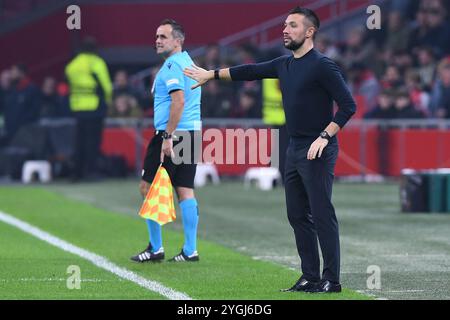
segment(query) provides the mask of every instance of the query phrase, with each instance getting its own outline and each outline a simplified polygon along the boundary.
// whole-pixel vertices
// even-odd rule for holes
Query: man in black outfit
[[[288,218],[294,231],[303,274],[292,287],[283,291],[327,292],[341,292],[341,286],[339,282],[340,270],[340,253],[338,223],[331,200],[334,171],[338,153],[337,133],[347,122],[356,111],[356,105],[346,85],[339,69],[334,62],[314,49],[313,39],[320,25],[318,17],[312,10],[297,7],[289,12],[283,32],[285,47],[292,51],[292,55],[283,56],[267,62],[243,65],[225,69],[207,71],[196,66],[185,70],[185,74],[198,81],[197,87],[213,79],[220,79],[238,81],[248,81],[266,78],[279,78],[290,141],[286,157],[285,180],[285,188]],[[324,262],[322,278],[320,274],[320,263],[317,237],[320,244]],[[339,110],[333,115],[333,101],[337,102]]]

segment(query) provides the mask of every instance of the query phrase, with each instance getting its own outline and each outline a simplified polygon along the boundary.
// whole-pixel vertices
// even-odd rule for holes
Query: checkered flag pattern
[[[166,170],[163,166],[160,166],[157,172],[147,195],[139,212],[139,215],[144,218],[153,220],[157,222],[161,225],[174,221],[176,218],[176,211],[174,206],[173,191],[171,180]]]

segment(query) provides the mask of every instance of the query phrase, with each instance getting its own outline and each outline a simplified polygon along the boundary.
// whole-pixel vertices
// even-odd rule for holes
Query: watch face
[[[320,133],[320,137],[324,139],[328,139],[327,140],[329,139],[329,134],[328,136],[327,132],[324,131]]]

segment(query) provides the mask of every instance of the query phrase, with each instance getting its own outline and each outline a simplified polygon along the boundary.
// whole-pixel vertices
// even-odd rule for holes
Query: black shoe
[[[145,250],[138,254],[129,258],[133,261],[142,263],[145,262],[159,262],[163,260],[164,260],[165,256],[163,247],[162,247],[156,252],[152,252],[152,249],[150,244]]]
[[[193,254],[192,254],[189,256],[185,255],[182,249],[181,252],[177,255],[170,259],[169,262],[195,262],[199,261],[199,256],[196,250]]]
[[[342,291],[341,285],[338,283],[332,282],[328,280],[323,280],[312,290],[307,292],[318,293],[338,293]]]
[[[282,289],[279,291],[284,292],[309,292],[306,290],[311,290],[316,288],[318,284],[318,282],[315,282],[309,281],[303,278],[303,276],[290,288],[286,289]]]

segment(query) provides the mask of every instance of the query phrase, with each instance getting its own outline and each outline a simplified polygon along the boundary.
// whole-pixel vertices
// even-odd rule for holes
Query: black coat
[[[415,110],[414,106],[410,105],[400,110],[395,110],[395,118],[400,119],[417,119],[424,118],[424,114],[416,109]]]
[[[38,88],[25,79],[18,84],[13,86],[6,92],[3,100],[4,104],[3,108],[5,129],[7,139],[13,138],[14,136],[21,127],[27,124],[33,123],[39,119],[39,93]]]

